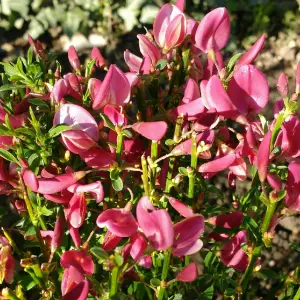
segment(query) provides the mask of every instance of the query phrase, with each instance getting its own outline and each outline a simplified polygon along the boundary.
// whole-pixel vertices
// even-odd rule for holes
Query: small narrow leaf
[[[51,128],[48,133],[48,137],[49,139],[53,138],[57,136],[63,132],[69,130],[73,129],[71,128],[73,127],[62,124],[58,124],[60,125],[57,125]]]
[[[1,156],[5,159],[9,161],[17,163],[19,166],[20,164],[17,158],[12,154],[8,151],[0,148],[0,156]]]

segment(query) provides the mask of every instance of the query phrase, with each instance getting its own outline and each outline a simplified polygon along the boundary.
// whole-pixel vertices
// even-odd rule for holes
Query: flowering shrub
[[[300,123],[297,113],[300,90],[300,64],[296,76],[296,91],[290,96],[286,74],[281,74],[277,86],[281,99],[275,103],[273,120],[267,121],[260,113],[269,101],[269,87],[265,76],[253,63],[264,44],[265,34],[244,54],[237,54],[225,64],[221,52],[230,36],[230,19],[226,8],[218,8],[210,12],[199,22],[184,16],[184,1],[164,5],[156,16],[152,31],[138,37],[141,57],[125,50],[124,59],[130,71],[125,73],[115,65],[108,66],[98,49],[93,48],[91,60],[83,70],[75,48],[70,46],[68,57],[74,72],[63,75],[58,61],[53,73],[54,56],[44,50],[40,43],[29,38],[31,46],[26,58],[19,58],[16,64],[5,63],[1,91],[0,159],[1,194],[7,195],[9,204],[2,214],[3,227],[0,237],[0,281],[3,285],[0,299],[215,299],[216,294],[233,299],[255,299],[250,287],[253,277],[263,278],[274,277],[280,282],[273,292],[281,299],[299,299],[299,269],[279,274],[260,267],[264,262],[261,250],[271,247],[278,219],[300,210],[300,143],[297,136]],[[225,172],[228,176],[228,193],[224,193],[213,184]],[[236,186],[244,180],[250,188],[243,194],[237,193]],[[102,81],[94,76],[98,68],[107,71]],[[297,245],[290,245],[298,252]]]

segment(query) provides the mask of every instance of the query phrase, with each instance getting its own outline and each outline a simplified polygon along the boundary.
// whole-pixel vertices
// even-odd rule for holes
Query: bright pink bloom
[[[183,115],[187,120],[193,120],[198,119],[205,110],[202,99],[200,98],[185,104],[180,105],[168,111],[169,116],[174,120],[179,116]]]
[[[243,272],[247,268],[248,262],[248,257],[241,247],[241,243],[242,244],[247,242],[247,234],[245,230],[239,232],[224,245],[221,250],[221,260],[224,265],[228,267],[231,267],[238,271]]]
[[[184,96],[181,102],[182,104],[187,103],[188,103],[199,98],[200,98],[200,91],[199,86],[196,82],[196,81],[190,78],[189,78],[186,85],[184,93]]]
[[[60,262],[61,265],[64,269],[69,268],[72,266],[77,269],[80,273],[92,275],[94,272],[94,264],[91,256],[84,250],[70,250],[65,252],[64,252],[61,257]]]
[[[31,170],[25,170],[23,173],[23,178],[26,185],[34,192],[44,194],[52,194],[63,191],[73,184],[75,183],[86,175],[86,172],[82,171],[71,173],[67,173],[58,175],[52,178],[41,178],[37,179],[34,174]]]
[[[107,104],[112,104],[118,106],[122,106],[129,102],[130,98],[131,90],[130,84],[127,78],[123,72],[119,68],[114,65],[111,65],[100,87],[98,92],[95,97],[93,103],[93,109],[98,110],[102,108]]]
[[[152,257],[149,255],[145,255],[147,256],[143,256],[138,262],[139,265],[147,269],[151,269],[152,265]]]
[[[48,59],[48,57],[45,51],[45,50],[39,40],[35,41],[32,38],[29,34],[27,35],[29,43],[33,48],[35,54],[40,56],[42,58],[47,61]]]
[[[288,176],[286,186],[286,190],[287,194],[286,196],[285,203],[288,208],[292,210],[300,211],[300,160],[296,160],[292,162],[291,162],[288,167]]]
[[[55,84],[51,92],[51,96],[50,96],[55,102],[56,103],[60,103],[63,98],[67,95],[69,95],[71,88],[68,80],[64,79],[59,79]]]
[[[258,69],[252,65],[243,65],[238,68],[234,73],[228,87],[228,94],[233,104],[238,110],[242,114],[246,115],[249,113],[253,113],[255,114],[260,113],[263,108],[267,105],[269,98],[269,89],[267,81],[264,74]]]
[[[271,173],[268,172],[267,176],[267,180],[271,187],[276,191],[280,190],[281,188],[282,190],[282,182],[280,178],[280,177],[275,174]]]
[[[120,237],[127,237],[131,236],[137,231],[138,227],[138,225],[132,213],[125,208],[120,209],[114,208],[110,209],[108,209],[102,212],[98,217],[96,222],[98,227],[103,228],[103,227],[107,227],[110,232]]]
[[[95,66],[99,67],[100,68],[104,67],[105,65],[106,67],[106,62],[100,51],[97,47],[93,47],[92,51],[91,52],[91,58],[94,59],[95,59]]]
[[[144,237],[141,233],[135,233],[130,239],[131,246],[130,250],[130,254],[133,259],[137,261],[141,259],[144,254],[144,252],[146,249],[148,244]]]
[[[86,300],[88,296],[89,290],[89,283],[88,281],[80,271],[76,268],[72,266],[68,267],[70,268],[65,269],[62,279],[61,285],[62,297],[63,295],[62,300]]]
[[[242,224],[243,220],[243,216],[242,212],[232,212],[232,213],[221,215],[217,215],[219,216],[212,217],[207,220],[210,224],[220,227],[227,228],[233,228],[238,227]]]
[[[178,256],[191,255],[199,251],[203,247],[203,242],[199,238],[202,233],[203,233],[204,229],[204,220],[203,216],[198,215],[194,215],[190,217],[183,220],[179,222],[174,225],[174,239],[173,250],[172,252],[174,256]]]
[[[77,183],[69,187],[68,186],[68,191],[72,193],[89,193],[93,196],[97,203],[101,203],[104,198],[104,190],[102,185],[100,181],[95,181],[95,182],[88,184],[83,185]]]
[[[212,11],[206,15],[204,17],[201,21],[196,33],[195,38],[196,42],[196,46],[204,52],[208,53],[211,50],[218,51],[225,47],[228,41],[230,33],[230,20],[228,12],[225,8],[217,8]]]
[[[59,216],[56,221],[54,229],[53,236],[51,242],[51,251],[53,254],[56,250],[62,243],[64,235],[65,224],[64,219],[60,216]]]
[[[142,53],[143,57],[149,57],[153,66],[156,66],[156,63],[160,60],[161,56],[159,49],[156,47],[154,43],[147,38],[147,36],[140,34],[136,36],[139,40],[139,44],[140,52]]]
[[[75,130],[81,130],[85,132],[89,137],[95,141],[98,141],[99,135],[98,125],[92,115],[86,110],[79,105],[71,104],[65,104],[60,107],[56,112],[54,116],[53,123],[54,125],[63,124],[70,126]],[[64,132],[60,135],[64,136]]]
[[[248,51],[239,59],[236,65],[238,68],[238,66],[251,64],[256,58],[261,50],[263,48],[266,36],[266,34],[263,34]]]
[[[131,72],[139,73],[140,71],[143,59],[137,56],[132,53],[127,49],[126,49],[124,53],[124,59]]]
[[[190,208],[178,200],[172,197],[167,197],[170,204],[179,214],[186,218],[190,217],[194,215],[194,211]]]
[[[196,280],[198,276],[198,272],[196,263],[194,262],[193,262],[188,265],[182,270],[178,273],[176,277],[177,281],[184,282],[192,282]]]
[[[132,129],[148,139],[157,141],[162,139],[166,133],[168,126],[166,122],[162,121],[157,121],[159,122],[139,122],[132,125]]]
[[[184,15],[178,7],[171,4],[165,4],[160,10],[157,15],[154,22],[153,29],[154,37],[157,44],[162,48],[168,51],[172,48],[179,46],[184,39],[186,34],[186,20]]]
[[[88,82],[88,86],[89,92],[92,102],[94,102],[97,94],[100,89],[102,82],[98,79],[94,78],[90,78]]]
[[[79,71],[80,71],[80,67],[81,67],[79,58],[76,50],[74,46],[70,46],[68,50],[68,58],[70,63],[74,70]]]
[[[185,4],[185,0],[177,0],[175,4],[182,12],[184,12]]]
[[[103,241],[102,246],[103,249],[108,252],[113,250],[119,244],[122,239],[123,238],[114,234],[108,230],[107,231],[105,237]]]
[[[120,111],[120,107],[118,110],[118,108],[111,105],[106,105],[103,111],[104,113],[110,120],[115,126],[122,126],[127,124],[127,119],[125,115]]]
[[[157,250],[164,250],[169,248],[172,246],[174,238],[174,231],[172,222],[170,217],[166,210],[162,209],[157,209],[152,205],[147,196],[143,196],[140,200],[137,206],[136,212],[138,223],[140,227],[143,231],[148,240],[152,243],[153,247]]]
[[[12,250],[10,245],[8,241],[5,237],[0,235],[0,270],[1,268],[0,277],[0,284],[2,284],[4,280],[7,284],[11,284],[13,281],[15,265],[15,261],[12,255]]]
[[[285,73],[281,73],[278,79],[277,85],[277,89],[281,96],[283,97],[287,97],[288,95],[288,79],[286,74]]]
[[[68,204],[68,208],[65,211],[66,215],[66,219],[70,224],[72,227],[76,228],[80,228],[84,221],[85,221],[86,213],[86,201],[84,193],[75,193]]]
[[[100,148],[95,147],[88,150],[80,154],[80,156],[85,162],[88,166],[93,167],[102,168],[109,167],[115,160],[115,154],[109,152]]]
[[[224,170],[228,168],[233,164],[236,159],[236,154],[234,153],[230,153],[224,156],[208,162],[203,164],[202,165],[198,167],[197,171],[201,173],[216,173]]]
[[[64,75],[64,79],[65,79],[69,82],[71,89],[77,93],[79,94],[75,96],[74,97],[75,93],[74,92],[70,92],[71,97],[72,96],[79,101],[81,101],[82,93],[82,87],[81,83],[84,79],[84,78],[80,76],[73,73],[66,73],[68,74]]]
[[[74,228],[70,223],[68,223],[70,235],[74,243],[74,244],[76,247],[80,247],[81,243],[81,239],[79,230],[78,228]]]
[[[257,167],[260,181],[263,182],[265,181],[267,174],[269,162],[270,148],[272,133],[273,132],[269,131],[268,132],[264,137],[259,147],[257,154]]]

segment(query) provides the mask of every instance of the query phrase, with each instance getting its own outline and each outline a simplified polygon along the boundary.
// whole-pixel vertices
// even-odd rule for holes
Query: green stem
[[[2,294],[4,297],[8,297],[6,298],[4,299],[15,300],[19,300],[21,299],[17,297],[9,288],[6,288],[2,290]]]
[[[145,194],[145,195],[149,197],[150,195],[149,185],[148,178],[148,167],[147,162],[144,156],[142,156],[141,158],[142,172],[143,170],[142,178]]]
[[[161,284],[162,284],[159,288],[158,296],[158,300],[162,300],[163,298],[166,287],[165,281],[166,281],[168,274],[168,273],[170,262],[172,250],[171,248],[165,251],[165,252],[163,268],[162,273],[161,280]]]
[[[152,141],[151,146],[151,159],[153,163],[157,160],[158,152],[158,142],[156,141]],[[154,163],[153,164],[151,167],[151,182],[150,180],[151,187],[151,191],[155,189],[156,173],[156,164]]]
[[[188,196],[191,202],[194,197],[194,189],[196,176],[195,172],[197,165],[197,146],[196,135],[194,132],[192,135],[191,158],[191,171],[188,176],[189,179]],[[193,203],[189,203],[191,204]]]
[[[17,254],[20,258],[22,255],[22,254],[20,250],[15,243],[12,238],[10,234],[2,227],[2,232],[3,230],[4,235],[7,239],[9,242],[9,243],[13,249]]]
[[[117,294],[118,288],[118,273],[119,269],[118,267],[114,267],[111,273],[110,284],[110,289],[109,296],[111,297]]]
[[[168,194],[169,193],[172,187],[172,183],[173,171],[175,163],[175,157],[170,157],[169,162],[169,164],[167,176],[165,190]]]
[[[123,132],[118,132],[117,139],[117,140],[116,157],[118,165],[121,166],[122,162],[121,158],[122,154],[122,150],[123,146],[124,137],[122,133]]]

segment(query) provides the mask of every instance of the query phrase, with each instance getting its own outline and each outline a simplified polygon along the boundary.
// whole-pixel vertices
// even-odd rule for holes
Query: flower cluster
[[[226,8],[218,8],[210,12],[199,22],[184,15],[184,1],[178,0],[176,5],[165,4],[156,16],[152,30],[138,36],[140,56],[125,50],[124,59],[129,71],[125,72],[115,65],[110,65],[95,47],[84,71],[76,49],[72,45],[67,53],[73,72],[63,75],[58,61],[53,69],[54,56],[46,51],[40,42],[28,38],[31,45],[26,58],[19,58],[16,64],[5,62],[0,109],[0,191],[9,201],[8,209],[18,216],[16,223],[3,226],[3,233],[0,237],[0,283],[5,283],[0,299],[25,299],[37,291],[42,299],[122,299],[128,294],[139,299],[166,299],[180,289],[183,282],[181,296],[198,299],[199,295],[219,293],[229,296],[246,294],[253,272],[260,269],[262,248],[271,246],[278,219],[300,210],[300,143],[297,138],[300,85],[300,64],[296,74],[296,90],[289,96],[288,79],[284,73],[279,77],[277,87],[281,98],[274,104],[274,119],[269,122],[260,114],[269,102],[269,86],[264,74],[253,63],[264,45],[266,36],[262,35],[253,46],[243,54],[236,54],[226,64],[221,52],[228,42],[230,34],[230,18]],[[214,183],[226,173],[228,177],[228,194],[217,188]],[[295,272],[287,278],[292,286],[299,284],[299,272]],[[249,188],[242,196],[238,193],[236,187],[243,182]],[[106,74],[102,79],[96,78],[99,71]]]

